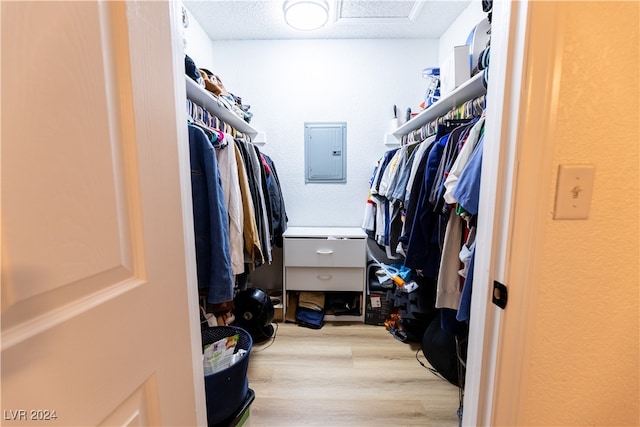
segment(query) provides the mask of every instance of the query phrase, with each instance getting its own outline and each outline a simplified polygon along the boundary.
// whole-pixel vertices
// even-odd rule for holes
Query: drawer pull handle
[[[317,254],[326,255],[333,254],[333,250],[317,250]]]
[[[321,274],[317,275],[318,279],[323,280],[330,280],[332,277],[332,275],[328,274]]]

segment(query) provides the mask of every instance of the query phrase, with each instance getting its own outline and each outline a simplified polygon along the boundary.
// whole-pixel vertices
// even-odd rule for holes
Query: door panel
[[[105,66],[106,55],[101,54],[101,34],[91,28],[99,26],[97,5],[91,3],[69,4],[64,15],[67,21],[59,25],[50,19],[35,20],[38,15],[45,17],[60,5],[35,4],[31,7],[5,7],[6,20],[12,19],[11,9],[32,9],[20,19],[3,26],[3,81],[11,84],[3,84],[3,124],[8,127],[4,132],[16,140],[3,139],[3,173],[7,178],[2,189],[6,205],[3,217],[8,226],[4,234],[11,247],[12,277],[22,285],[12,282],[8,301],[2,300],[5,308],[50,291],[55,291],[72,283],[119,268],[131,270],[130,214],[134,214],[127,204],[124,172],[116,168],[123,161],[116,157],[122,150],[123,138],[110,130],[108,125],[121,126],[121,119],[114,105],[117,92],[104,92],[104,82],[114,77]],[[46,33],[35,47],[30,44],[29,38],[38,33]],[[76,62],[75,58],[83,62],[74,70],[67,62]],[[63,33],[62,40],[50,39],[58,31]],[[76,27],[80,21],[84,28],[76,30],[77,34],[67,30]],[[37,55],[39,64],[29,65]],[[5,53],[5,46],[17,54]],[[81,108],[68,108],[71,102]],[[81,79],[84,73],[92,79]],[[81,19],[81,14],[94,19]],[[122,270],[123,277],[132,275]],[[44,275],[48,280],[37,280]]]
[[[188,142],[176,96],[184,95],[183,78],[176,80],[177,63],[173,6],[165,2],[1,2],[2,60],[2,377],[3,423],[42,424],[41,416],[56,414],[46,425],[194,425],[204,420],[202,369],[193,363],[200,357],[197,300],[191,230],[188,179]]]
[[[159,424],[159,412],[155,378],[152,377],[147,381],[130,396],[111,414],[99,426],[111,426],[115,425],[124,426],[153,426]]]

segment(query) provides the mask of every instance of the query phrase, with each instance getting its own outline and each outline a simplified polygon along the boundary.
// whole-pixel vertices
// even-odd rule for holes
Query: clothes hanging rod
[[[405,135],[444,115],[452,109],[470,100],[486,93],[486,89],[482,83],[483,73],[480,72],[446,95],[395,130],[392,134],[399,140]]]
[[[216,98],[205,89],[200,86],[188,76],[185,76],[186,84],[186,93],[188,98],[195,103],[206,109],[209,113],[214,115],[224,122],[235,128],[238,131],[248,135],[253,139],[257,135],[258,131],[233,112],[220,104]]]

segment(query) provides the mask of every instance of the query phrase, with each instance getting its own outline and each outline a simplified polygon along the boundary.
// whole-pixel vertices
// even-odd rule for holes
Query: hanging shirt
[[[233,138],[230,134],[224,134],[224,143],[219,144],[219,148],[215,150],[221,177],[222,186],[229,215],[229,233],[231,256],[231,263],[233,274],[236,275],[244,273],[244,244],[243,229],[244,215],[240,190],[240,185],[238,177],[238,169],[235,156],[235,144]]]
[[[453,194],[460,206],[470,214],[474,216],[478,215],[479,198],[481,179],[482,149],[483,151],[484,133],[480,138],[477,145],[460,177],[458,184],[455,189]],[[475,254],[475,240],[471,248],[471,256],[465,281],[463,287],[457,317],[458,321],[469,321],[474,268]]]
[[[403,148],[396,150],[393,156],[388,163],[385,168],[379,183],[378,194],[384,197],[387,197],[387,193],[391,186],[392,186],[395,179],[398,168],[401,162],[403,151],[405,152],[407,151]]]
[[[435,308],[448,308],[457,310],[459,306],[461,291],[461,281],[459,273],[460,267],[460,263],[459,256],[462,245],[464,222],[460,216],[456,215],[455,210],[451,210],[449,219],[446,226],[445,239],[443,244],[437,283],[436,301]]]
[[[271,265],[272,259],[272,246],[271,239],[272,231],[271,212],[267,195],[268,191],[266,183],[266,173],[260,157],[260,153],[258,147],[249,143],[248,146],[248,150],[251,157],[255,175],[258,180],[258,197],[260,201],[260,209],[256,214],[261,214],[264,227],[260,229],[262,249],[267,263]]]
[[[386,152],[383,157],[377,170],[371,188],[371,194],[378,194],[379,190],[380,182],[384,174],[384,172],[390,161],[394,156],[399,149],[395,148]]]
[[[459,321],[464,321],[468,323],[470,318],[470,311],[473,282],[473,275],[475,259],[475,249],[476,247],[475,242],[471,246],[471,252],[467,275],[464,283],[456,318]]]
[[[484,133],[479,140],[467,164],[462,173],[454,190],[453,195],[460,205],[469,213],[474,216],[478,214],[479,197],[480,189],[480,183],[482,160],[482,154],[484,138]]]
[[[457,185],[459,177],[466,166],[470,157],[473,152],[478,141],[486,119],[482,116],[477,123],[473,127],[470,131],[468,137],[458,155],[444,183],[445,188],[444,197],[445,202],[451,204],[457,203],[452,193]]]
[[[418,144],[413,146],[407,147],[406,154],[403,159],[403,161],[398,172],[398,176],[393,187],[388,193],[388,199],[394,203],[401,203],[404,207],[404,201],[410,175],[413,168],[413,163],[416,157],[416,153],[419,151]]]
[[[418,171],[421,170],[420,176],[423,177],[424,167],[422,160],[428,152],[431,146],[436,141],[436,135],[432,135],[420,144],[414,151],[414,160],[412,164],[411,169],[406,185],[404,204],[405,208],[409,203],[409,199],[412,195],[413,187]],[[418,179],[419,183],[420,179]]]

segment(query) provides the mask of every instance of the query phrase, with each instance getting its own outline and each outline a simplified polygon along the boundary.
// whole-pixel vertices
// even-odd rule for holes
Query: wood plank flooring
[[[419,343],[403,343],[394,338],[384,327],[353,323],[327,322],[320,331],[302,327],[289,323],[279,323],[275,341],[253,345],[249,366],[249,387],[255,391],[255,397],[246,426],[254,427],[319,426],[416,426],[453,427],[458,425],[457,411],[459,404],[458,388],[430,373],[416,361],[415,356]],[[422,363],[427,363],[420,350],[419,356]]]

